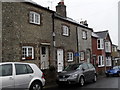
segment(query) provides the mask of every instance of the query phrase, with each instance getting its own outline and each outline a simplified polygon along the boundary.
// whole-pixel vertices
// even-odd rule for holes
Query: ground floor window
[[[111,66],[111,57],[106,57],[106,66]]]
[[[85,60],[85,52],[81,51],[80,54],[80,56],[81,60]]]
[[[67,58],[68,62],[73,61],[73,52],[67,52]]]
[[[99,57],[98,55],[98,67],[100,67],[104,66],[104,56],[100,55]]]
[[[34,59],[34,47],[30,46],[22,46],[22,57],[23,61],[25,59]]]

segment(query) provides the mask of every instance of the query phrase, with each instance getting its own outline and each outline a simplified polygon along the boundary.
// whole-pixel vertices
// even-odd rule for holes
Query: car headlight
[[[75,78],[79,75],[78,74],[74,74],[69,77]]]

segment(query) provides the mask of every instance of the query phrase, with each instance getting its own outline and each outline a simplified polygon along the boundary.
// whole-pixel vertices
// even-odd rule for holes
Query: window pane
[[[33,72],[32,68],[28,65],[26,65],[27,69],[28,74],[29,73],[33,73]]]
[[[64,35],[68,36],[69,34],[69,27],[64,25],[63,26],[63,35]]]
[[[6,64],[4,65],[0,65],[0,76],[11,76],[12,74],[12,64]]]
[[[46,54],[46,47],[42,47],[42,54]]]
[[[82,68],[86,70],[87,68],[88,70],[88,65],[84,63],[82,64]]]
[[[67,55],[67,60],[69,61],[73,61],[73,52],[68,52]]]
[[[32,57],[32,48],[28,48],[28,57]]]
[[[22,49],[22,59],[34,59],[34,50],[32,49],[35,49],[31,46],[23,46]]]
[[[30,23],[39,24],[40,24],[40,14],[35,12],[31,11],[29,16],[30,18]]]
[[[27,74],[27,69],[26,65],[22,64],[15,64],[16,70],[16,75],[25,74]]]
[[[27,55],[27,49],[26,48],[22,48],[22,57],[26,57]]]

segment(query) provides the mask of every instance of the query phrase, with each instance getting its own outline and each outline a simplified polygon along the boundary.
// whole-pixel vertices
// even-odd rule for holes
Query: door
[[[49,51],[48,46],[42,46],[41,49],[41,69],[48,69],[49,67]]]
[[[63,56],[63,49],[58,49],[57,52],[57,64],[58,72],[59,72],[63,70],[64,63]]]
[[[14,80],[13,69],[13,65],[11,64],[3,64],[5,65],[0,65],[0,80],[1,84],[2,84],[0,88],[2,87],[3,88],[14,88]]]

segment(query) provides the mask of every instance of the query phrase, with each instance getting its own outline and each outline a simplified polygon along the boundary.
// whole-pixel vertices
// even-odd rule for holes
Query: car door
[[[2,64],[4,65],[0,65],[0,81],[2,85],[0,86],[3,88],[14,88],[14,80],[13,69],[13,65],[11,64]]]
[[[83,74],[85,78],[85,80],[87,80],[88,82],[89,78],[89,72],[88,65],[85,63],[83,63],[82,66]]]
[[[89,68],[89,78],[90,80],[94,79],[95,73],[95,69],[93,65],[89,63],[87,64]]]
[[[16,71],[15,80],[15,88],[28,88],[28,86],[30,82],[33,77],[33,71],[31,67],[27,64],[15,64]]]

